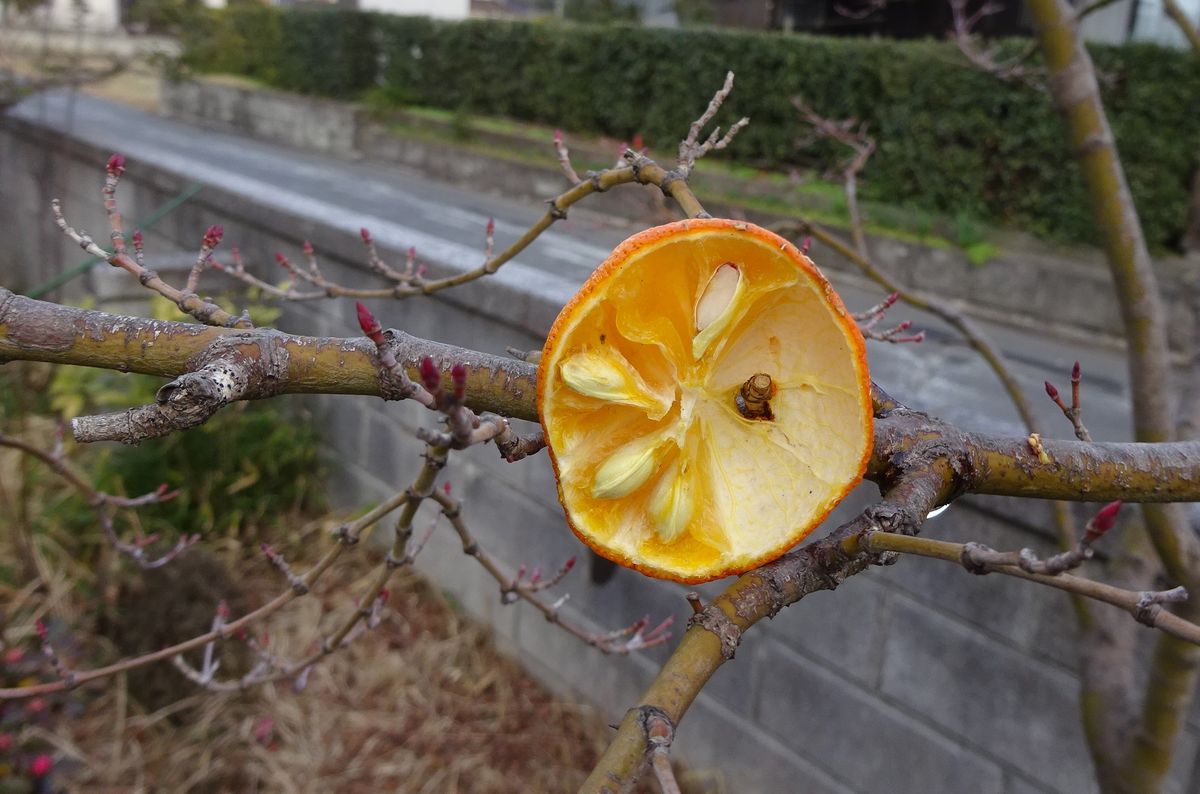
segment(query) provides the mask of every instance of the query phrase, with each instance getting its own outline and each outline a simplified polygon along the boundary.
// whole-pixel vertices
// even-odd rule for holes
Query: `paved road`
[[[70,115],[66,93],[50,93],[23,101],[9,112],[18,117],[75,135],[87,142],[176,173],[187,179],[215,185],[289,212],[310,216],[354,234],[364,225],[388,248],[401,249],[413,244],[429,260],[473,266],[479,261],[482,230],[488,218],[495,217],[498,246],[522,233],[542,212],[545,205],[479,194],[456,186],[439,183],[409,169],[386,163],[343,160],[168,120],[80,94]],[[924,345],[872,345],[872,368],[875,378],[898,398],[971,428],[997,432],[1016,431],[1015,416],[986,367],[936,319],[908,309],[894,310],[896,320],[910,318],[931,335]],[[1128,438],[1124,363],[1111,351],[983,322],[1007,354],[1051,435],[1070,436],[1070,427],[1043,395],[1042,382],[1048,378],[1065,387],[1068,369],[1076,357],[1084,362],[1087,385],[1086,419],[1097,439]],[[533,292],[569,295],[614,246],[637,228],[624,221],[573,209],[571,220],[558,224],[500,273]],[[840,290],[849,307],[860,310],[878,301],[878,293],[846,286]]]

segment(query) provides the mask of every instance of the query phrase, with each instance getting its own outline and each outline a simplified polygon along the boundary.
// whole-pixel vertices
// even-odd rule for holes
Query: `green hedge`
[[[880,145],[864,176],[864,197],[926,210],[998,220],[1044,236],[1092,243],[1096,239],[1079,175],[1066,148],[1064,134],[1045,94],[999,81],[964,64],[952,43],[908,42],[753,33],[708,29],[678,31],[631,27],[594,27],[478,20],[453,22],[339,11],[292,11],[242,6],[214,14],[191,31],[184,62],[196,69],[246,74],[285,89],[352,99],[373,88],[396,104],[416,104],[512,118],[628,138],[640,132],[650,145],[670,150],[731,68],[737,73],[737,87],[719,120],[748,116],[753,120],[732,148],[737,160],[771,168],[813,164],[831,150],[798,151],[793,142],[802,131],[789,98],[800,95],[826,117],[855,116],[868,122]],[[1186,223],[1190,181],[1200,159],[1200,58],[1151,45],[1093,46],[1111,119],[1149,240],[1157,247],[1175,247]]]

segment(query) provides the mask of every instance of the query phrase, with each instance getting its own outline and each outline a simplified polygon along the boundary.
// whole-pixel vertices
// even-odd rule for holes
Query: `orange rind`
[[[872,446],[872,408],[864,342],[856,324],[817,267],[791,243],[751,223],[707,219],[683,221],[642,231],[619,245],[560,313],[547,338],[538,372],[539,411],[567,520],[577,536],[600,555],[651,576],[693,583],[743,572],[782,555],[810,533],[862,478]]]

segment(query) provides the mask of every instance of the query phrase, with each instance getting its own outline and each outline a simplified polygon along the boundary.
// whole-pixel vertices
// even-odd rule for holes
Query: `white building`
[[[466,19],[470,12],[470,0],[358,0],[357,8],[364,11],[372,11],[403,15],[415,15],[446,19]]]

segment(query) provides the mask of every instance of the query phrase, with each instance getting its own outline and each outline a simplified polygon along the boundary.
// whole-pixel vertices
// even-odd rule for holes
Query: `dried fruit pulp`
[[[862,477],[872,444],[872,417],[863,338],[836,294],[808,258],[780,237],[750,224],[724,220],[691,220],[647,230],[622,243],[559,315],[548,337],[538,374],[540,412],[567,517],[578,537],[602,555],[653,576],[696,583],[743,571],[781,555],[809,533]],[[735,399],[745,382],[759,373],[771,376],[770,418],[746,418]]]

